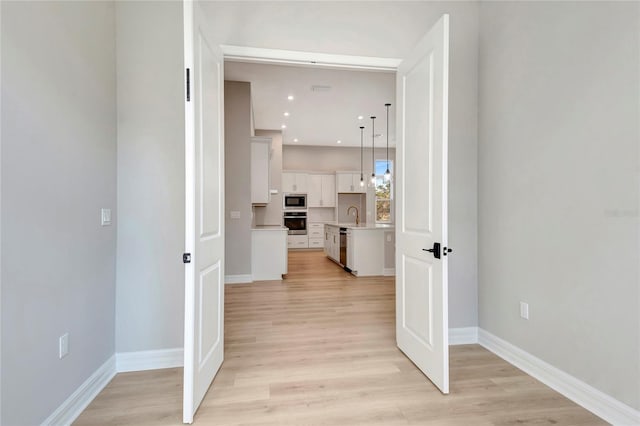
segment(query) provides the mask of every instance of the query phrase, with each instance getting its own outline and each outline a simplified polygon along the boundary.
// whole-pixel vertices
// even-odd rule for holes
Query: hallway
[[[225,292],[225,361],[195,418],[195,425],[235,425],[246,424],[291,425],[416,424],[449,425],[539,423],[594,425],[606,423],[479,346],[471,345],[451,347],[451,395],[443,396],[395,346],[394,277],[355,278],[327,259],[321,251],[290,252],[289,273],[284,281],[228,285]],[[139,424],[181,425],[182,393],[182,369],[161,370],[119,374],[77,420],[76,425]]]

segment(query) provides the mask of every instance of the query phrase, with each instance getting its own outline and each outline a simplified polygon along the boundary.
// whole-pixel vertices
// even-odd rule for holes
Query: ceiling
[[[376,116],[375,125],[376,144],[386,144],[387,131],[385,103],[391,103],[389,114],[389,146],[395,146],[395,72],[347,70],[225,61],[225,80],[251,82],[252,97],[255,129],[279,130],[283,124],[283,143],[287,145],[337,146],[360,146],[360,126],[364,126],[364,147],[371,146],[372,135],[371,116]],[[288,99],[289,94],[293,96],[293,100]]]

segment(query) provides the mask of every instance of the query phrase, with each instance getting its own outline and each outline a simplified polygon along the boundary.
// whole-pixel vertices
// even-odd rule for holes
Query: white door
[[[397,155],[396,198],[397,202],[396,239],[396,336],[398,346],[417,367],[445,394],[449,392],[448,325],[447,208],[448,81],[449,17],[445,14],[425,36],[398,68],[397,77]],[[440,257],[423,249],[434,249],[434,243],[441,244]]]
[[[208,42],[202,13],[198,1],[184,0],[185,58],[185,72],[187,93],[185,107],[185,142],[186,192],[185,196],[186,252],[191,254],[191,262],[185,265],[185,324],[183,422],[192,424],[194,414],[223,362],[224,266],[224,200],[223,105],[223,56]]]

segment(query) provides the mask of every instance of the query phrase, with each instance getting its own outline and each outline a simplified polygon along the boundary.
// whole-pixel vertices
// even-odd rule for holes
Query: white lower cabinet
[[[324,223],[308,223],[308,248],[324,248]]]
[[[325,252],[327,256],[337,262],[339,262],[340,258],[340,240],[339,227],[331,225],[325,225]]]
[[[308,236],[306,235],[288,235],[287,240],[287,245],[289,249],[308,248]]]
[[[308,247],[311,248],[323,248],[324,246],[324,239],[322,238],[309,238],[309,243]]]

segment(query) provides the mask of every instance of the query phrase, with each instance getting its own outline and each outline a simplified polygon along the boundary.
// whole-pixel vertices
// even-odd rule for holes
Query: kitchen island
[[[288,262],[287,240],[288,228],[281,226],[270,226],[256,226],[252,228],[252,251],[251,255],[252,271],[252,278],[255,281],[270,280],[281,280],[283,275],[287,274]]]
[[[349,223],[325,224],[325,255],[356,276],[369,276],[392,275],[396,272],[393,267],[394,255],[393,250],[395,238],[395,227],[390,224],[373,224],[363,223],[359,224]],[[345,234],[340,235],[340,228],[346,230]]]

